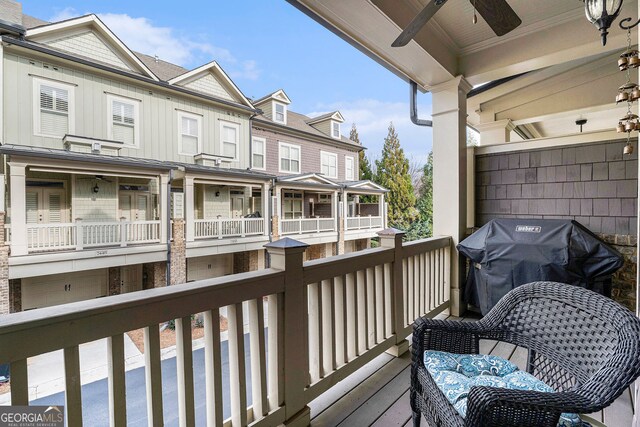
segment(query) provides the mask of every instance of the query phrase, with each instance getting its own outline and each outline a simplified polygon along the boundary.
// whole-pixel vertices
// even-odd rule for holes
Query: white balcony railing
[[[335,221],[334,218],[299,218],[295,219],[284,219],[280,221],[280,235],[301,234],[310,233],[329,232],[336,231]]]
[[[160,242],[160,220],[145,221],[91,222],[79,221],[72,223],[28,224],[26,228],[27,232],[27,247],[29,252],[38,252],[75,249],[80,250],[87,248],[114,246],[126,247],[130,245],[156,243]]]
[[[11,405],[29,405],[28,358],[63,348],[64,366],[60,373],[65,377],[65,415],[69,426],[82,425],[83,388],[80,383],[79,345],[106,337],[108,345],[104,347],[109,361],[108,377],[109,415],[113,425],[127,425],[127,418],[139,420],[146,415],[149,425],[163,425],[163,384],[167,376],[161,360],[159,324],[175,319],[177,383],[179,425],[195,425],[195,406],[194,374],[204,383],[207,426],[269,426],[281,424],[303,414],[308,403],[382,353],[396,345],[403,345],[415,319],[421,316],[434,316],[449,307],[451,238],[444,237],[403,244],[399,235],[382,236],[382,247],[330,258],[302,263],[304,247],[269,247],[272,268],[190,283],[6,315],[0,319],[0,364],[11,363]],[[144,327],[146,392],[147,407],[129,404],[130,394],[126,393],[124,332]],[[194,370],[191,321],[193,314],[204,313],[204,372]],[[219,316],[225,306],[228,320],[227,344],[222,342]],[[223,376],[228,376],[229,391],[223,391]],[[228,350],[228,368],[223,367],[223,356]],[[223,415],[223,401],[231,402]],[[253,403],[246,399],[250,387]],[[248,329],[243,329],[244,319],[248,319]]]
[[[236,218],[232,219],[211,219],[195,220],[195,239],[216,238],[221,239],[225,237],[240,237],[260,235],[264,235],[264,226],[265,222],[264,218]]]
[[[360,217],[347,217],[347,230],[375,229],[379,229],[383,228],[383,220],[381,216],[364,216]]]

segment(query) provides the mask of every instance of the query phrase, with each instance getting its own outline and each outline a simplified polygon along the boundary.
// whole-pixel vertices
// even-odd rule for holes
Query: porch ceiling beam
[[[86,170],[80,170],[60,168],[32,167],[28,166],[29,171],[37,172],[58,173],[65,173],[75,175],[100,175],[114,177],[136,178],[140,178],[147,179],[156,177],[159,174],[143,174],[121,173],[108,171],[104,169]]]
[[[208,179],[192,177],[194,178],[194,183],[198,184],[209,185],[229,186],[238,187],[262,187],[264,183],[260,182],[255,182],[236,180],[238,181],[231,181]]]
[[[626,33],[618,28],[616,21],[609,36],[606,47],[602,47],[596,28],[586,20],[583,14],[579,14],[575,19],[503,42],[496,43],[489,47],[460,56],[460,72],[473,85],[484,83],[502,78],[567,62],[601,53],[623,50],[627,43]],[[632,1],[624,4],[621,16],[637,16],[637,6]],[[637,39],[634,34],[632,40]]]

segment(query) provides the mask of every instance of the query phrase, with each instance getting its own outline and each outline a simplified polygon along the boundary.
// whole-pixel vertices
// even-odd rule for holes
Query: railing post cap
[[[388,228],[377,232],[377,236],[384,237],[391,237],[396,236],[398,235],[403,236],[407,233],[406,232],[395,228]]]
[[[310,245],[288,237],[286,237],[276,241],[265,244],[264,247],[268,249],[295,249],[297,248],[302,249],[307,249]]]

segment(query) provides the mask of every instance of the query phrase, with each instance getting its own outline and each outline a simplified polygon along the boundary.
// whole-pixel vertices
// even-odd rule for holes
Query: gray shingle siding
[[[476,156],[476,225],[480,226],[495,218],[552,218],[575,219],[596,233],[631,235],[637,232],[637,171],[638,165],[637,142],[633,142],[635,154],[622,158],[624,140],[560,148],[537,150]]]

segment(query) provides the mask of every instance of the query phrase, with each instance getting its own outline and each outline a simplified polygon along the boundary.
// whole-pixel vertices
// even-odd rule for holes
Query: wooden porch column
[[[270,224],[271,226],[269,215],[269,204],[270,202],[269,183],[263,183],[261,192],[262,200],[262,205],[261,209],[264,220],[264,235],[269,236],[270,232]]]
[[[337,190],[333,192],[332,199],[332,214],[334,218],[334,227],[338,233],[338,240],[336,243],[336,255],[340,255],[344,254],[345,250],[345,236],[344,236],[346,228],[346,216],[341,212],[340,205],[339,200],[338,202],[340,192]]]
[[[160,243],[166,243],[169,239],[167,226],[170,220],[170,212],[168,208],[170,195],[168,190],[169,178],[168,174],[161,174],[160,177],[160,186],[159,190],[160,202]]]
[[[195,220],[194,183],[194,178],[187,176],[184,178],[185,218],[185,238],[186,242],[193,242],[194,240],[195,228],[194,230]]]
[[[378,214],[382,219],[382,226],[383,228],[387,228],[387,224],[385,208],[385,197],[384,193],[380,193],[378,197],[379,201]]]
[[[10,217],[11,227],[11,256],[22,255],[28,254],[27,247],[26,216],[26,165],[22,163],[10,162],[10,199],[11,213]]]
[[[433,236],[452,236],[451,261],[451,314],[458,316],[465,311],[461,299],[461,285],[464,279],[463,274],[463,261],[454,247],[465,237],[467,225],[466,216],[467,189],[466,108],[466,95],[471,87],[462,76],[456,78],[432,88],[433,118],[433,180],[434,184],[433,195]]]
[[[284,303],[280,308],[279,316],[283,316],[284,331],[283,336],[284,345],[279,347],[277,351],[283,351],[283,357],[278,358],[282,363],[284,393],[285,419],[284,425],[290,427],[307,427],[310,423],[310,408],[305,404],[304,390],[309,382],[309,375],[308,348],[306,339],[307,327],[306,319],[307,301],[306,289],[303,280],[303,253],[310,245],[288,238],[284,238],[266,245],[271,261],[271,268],[284,271]]]

